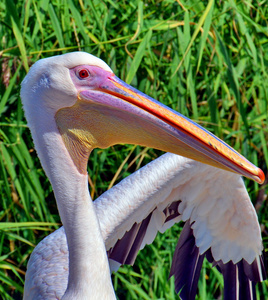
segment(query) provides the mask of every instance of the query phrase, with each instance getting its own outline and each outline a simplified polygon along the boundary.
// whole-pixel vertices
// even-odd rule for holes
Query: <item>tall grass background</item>
[[[109,64],[117,76],[144,92],[194,120],[228,143],[267,173],[268,157],[267,139],[268,135],[268,6],[266,1],[256,0],[240,1],[156,0],[146,1],[45,0],[7,0],[0,3],[0,168],[0,299],[21,299],[22,295],[27,261],[36,244],[61,225],[52,189],[43,171],[36,154],[23,112],[19,93],[21,82],[32,64],[39,59],[72,51],[85,51],[101,58]],[[182,225],[177,225],[164,234],[158,236],[154,243],[140,252],[134,266],[125,266],[112,276],[118,299],[180,299],[174,291],[174,281],[168,278],[172,257]],[[117,182],[161,154],[161,151],[129,145],[119,145],[104,150],[96,148],[90,158],[88,168],[91,194],[94,199]],[[223,279],[218,271],[205,261],[198,285],[198,299],[222,299]],[[267,234],[268,218],[266,197],[267,193],[267,181],[261,186],[245,178],[247,189],[256,208],[263,236],[264,248],[268,247]],[[257,299],[268,299],[267,281],[257,285]]]

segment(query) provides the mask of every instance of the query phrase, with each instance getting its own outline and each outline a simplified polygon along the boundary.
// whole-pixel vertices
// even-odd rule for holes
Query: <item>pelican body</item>
[[[261,281],[266,277],[263,265],[260,231],[256,216],[242,187],[246,208],[237,207],[234,199],[230,200],[240,218],[228,218],[229,229],[236,228],[247,214],[251,215],[250,221],[244,223],[256,233],[256,243],[247,244],[238,231],[220,231],[222,224],[213,221],[208,213],[213,205],[213,199],[195,206],[194,201],[177,198],[175,186],[166,200],[165,187],[160,184],[165,178],[158,177],[151,181],[150,187],[155,188],[145,195],[135,186],[129,188],[129,193],[123,197],[115,197],[117,191],[116,187],[110,202],[104,200],[98,209],[93,204],[88,191],[87,161],[92,150],[97,147],[105,148],[118,143],[130,143],[151,147],[183,156],[210,165],[208,173],[217,168],[224,169],[222,178],[231,174],[237,179],[233,184],[241,187],[240,174],[261,183],[265,180],[263,172],[222,141],[203,128],[187,118],[137,90],[117,78],[107,64],[92,55],[80,51],[40,60],[34,64],[22,83],[21,96],[25,113],[38,155],[53,188],[66,239],[68,252],[68,280],[63,292],[61,287],[60,299],[116,299],[111,281],[109,264],[106,251],[111,259],[120,263],[133,263],[138,250],[148,241],[144,239],[151,220],[155,220],[153,224],[163,224],[157,230],[161,230],[180,220],[186,221],[185,228],[175,253],[170,275],[175,275],[176,289],[182,299],[194,299],[200,270],[204,256],[220,268],[225,278],[231,272],[235,279],[226,281],[226,299],[254,299],[254,288],[253,281]],[[183,248],[192,249],[195,253],[191,264],[198,269],[192,269],[185,279],[182,272],[186,269],[180,253]],[[33,296],[36,289],[28,281],[33,281],[29,264],[24,299],[38,299]],[[189,199],[196,199],[195,193],[202,193],[202,189],[192,186]],[[150,196],[157,191],[160,195],[158,202],[154,203]],[[227,255],[222,252],[229,244],[234,246]],[[102,223],[102,212],[109,209],[110,215],[104,218]],[[54,296],[39,299],[59,299],[56,290]],[[247,283],[247,292],[241,292],[245,282]],[[221,207],[223,216],[227,211],[226,207]],[[244,244],[247,250],[238,254]],[[131,199],[133,204],[122,209]],[[152,167],[151,173],[146,173],[149,179],[154,171]],[[201,218],[203,226],[199,227],[198,222]],[[126,225],[125,217],[132,221]],[[133,248],[127,255],[122,253]],[[189,258],[186,250],[181,252]],[[134,236],[139,239],[133,243]],[[108,234],[109,227],[113,236]],[[169,165],[166,172],[173,167]],[[203,186],[201,177],[199,185]],[[136,175],[135,182],[140,180]],[[189,281],[195,284],[188,286]],[[220,201],[214,200],[220,206]],[[113,220],[116,216],[118,223]],[[180,266],[182,271],[177,271]]]

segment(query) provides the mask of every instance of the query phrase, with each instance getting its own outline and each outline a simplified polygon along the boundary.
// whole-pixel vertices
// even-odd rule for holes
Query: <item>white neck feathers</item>
[[[55,195],[60,216],[66,233],[69,251],[69,276],[68,287],[63,299],[115,299],[114,293],[111,281],[108,261],[104,244],[101,234],[98,221],[88,189],[88,176],[80,174],[75,167],[63,142],[55,122],[54,117],[49,110],[42,106],[43,102],[39,103],[38,110],[32,106],[25,107],[25,111],[29,126],[31,130],[37,152],[43,167],[52,184]]]

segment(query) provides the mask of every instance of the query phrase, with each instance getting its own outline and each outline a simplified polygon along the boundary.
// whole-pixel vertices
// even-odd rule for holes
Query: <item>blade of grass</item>
[[[0,117],[4,110],[7,103],[9,97],[15,84],[16,84],[17,77],[20,71],[21,65],[22,64],[19,64],[17,69],[14,74],[10,80],[8,87],[5,92],[0,101]]]
[[[48,12],[51,20],[54,31],[58,41],[59,45],[61,48],[65,48],[65,45],[62,32],[60,25],[60,23],[54,9],[52,4],[49,4],[48,8]]]
[[[245,125],[248,134],[249,136],[249,128],[246,116],[245,110],[243,104],[241,100],[239,89],[239,82],[234,68],[232,64],[226,48],[220,36],[217,31],[215,31],[216,33],[217,39],[219,43],[219,48],[222,55],[227,66],[227,76],[229,80],[231,88],[233,92],[241,117]]]
[[[198,56],[197,68],[196,73],[198,73],[201,62],[202,56],[204,49],[205,45],[207,41],[208,36],[210,27],[211,27],[213,13],[214,5],[214,1],[212,1],[211,7],[208,11],[207,15],[206,15],[204,23],[203,32],[201,36],[201,40],[198,47],[199,51]]]
[[[153,31],[149,30],[144,37],[138,48],[132,61],[131,64],[130,68],[125,80],[127,83],[131,83],[141,63],[142,59],[145,55],[148,45],[152,36],[152,32]]]
[[[29,67],[27,57],[26,50],[23,38],[18,26],[17,27],[17,23],[15,22],[13,17],[11,15],[11,20],[13,32],[15,37],[17,41],[18,46],[20,50],[21,55],[23,64],[26,71],[27,73],[29,69]]]
[[[214,0],[209,0],[208,4],[203,14],[199,20],[199,21],[194,32],[186,50],[181,61],[180,62],[172,76],[174,76],[174,75],[179,69],[191,47],[204,22],[211,8],[214,3]]]
[[[41,230],[51,230],[47,227],[50,226],[56,226],[60,225],[58,223],[44,222],[20,222],[16,223],[10,222],[6,222],[4,223],[0,223],[0,230],[16,230],[26,228],[31,229],[36,229],[37,227],[42,228],[44,228]]]

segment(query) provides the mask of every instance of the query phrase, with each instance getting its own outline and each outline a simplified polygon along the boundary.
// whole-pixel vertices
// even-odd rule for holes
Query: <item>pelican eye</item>
[[[90,72],[86,69],[81,69],[78,73],[78,74],[80,78],[80,79],[84,79],[89,77],[90,76]]]

